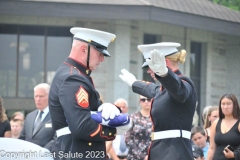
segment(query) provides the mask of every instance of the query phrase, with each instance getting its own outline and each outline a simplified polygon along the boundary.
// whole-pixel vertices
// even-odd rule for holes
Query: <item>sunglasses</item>
[[[151,100],[151,98],[141,98],[140,100],[141,102],[145,102],[147,100],[149,103]]]

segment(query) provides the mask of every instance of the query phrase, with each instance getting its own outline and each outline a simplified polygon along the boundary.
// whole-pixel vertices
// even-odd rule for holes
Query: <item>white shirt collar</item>
[[[43,111],[44,113],[42,115],[41,121],[45,118],[49,111],[49,107],[47,106]],[[40,114],[40,112],[42,111],[38,110],[38,114],[35,120],[36,122],[36,120]]]
[[[46,112],[46,115],[49,111],[49,107],[47,106],[43,111],[45,115]]]

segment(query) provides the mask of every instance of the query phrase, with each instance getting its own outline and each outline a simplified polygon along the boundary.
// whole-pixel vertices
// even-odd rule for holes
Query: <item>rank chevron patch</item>
[[[75,94],[77,102],[78,102],[78,105],[84,108],[87,108],[89,106],[88,97],[88,92],[81,86],[76,94]]]

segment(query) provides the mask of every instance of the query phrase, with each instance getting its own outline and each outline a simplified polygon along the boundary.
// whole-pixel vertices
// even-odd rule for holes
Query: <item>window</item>
[[[0,95],[3,97],[15,97],[16,93],[16,79],[17,71],[16,73],[17,63],[17,35],[15,34],[10,34],[4,33],[6,34],[0,34],[0,76]]]
[[[50,84],[57,68],[66,58],[70,52],[72,40],[72,35],[70,32],[70,27],[56,27],[40,26],[10,25],[0,24],[0,75],[0,95],[3,97],[20,97],[22,98],[33,97],[33,89],[37,84],[45,82]]]
[[[47,74],[47,78],[46,82],[50,84],[51,84],[53,77],[54,76],[57,69],[59,67],[69,54],[71,46],[72,38],[73,37],[59,37],[49,36],[47,39],[47,56],[46,60]]]
[[[202,43],[196,42],[191,42],[191,46],[190,61],[190,77],[194,83],[196,91],[198,95],[198,105],[197,110],[199,116],[200,114],[200,96],[201,90],[200,85],[201,69],[201,65],[200,67],[201,61],[202,47]],[[199,117],[201,117],[200,115]]]
[[[34,35],[20,35],[19,50],[19,63],[18,70],[19,74],[18,81],[18,97],[32,97],[33,95],[33,87],[40,83],[44,82],[43,76],[44,78],[44,36]]]

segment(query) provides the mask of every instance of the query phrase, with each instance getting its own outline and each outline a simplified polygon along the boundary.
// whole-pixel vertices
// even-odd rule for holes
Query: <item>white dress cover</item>
[[[33,143],[26,141],[18,139],[12,138],[0,138],[0,159],[9,160],[53,160],[54,156],[49,150]]]

